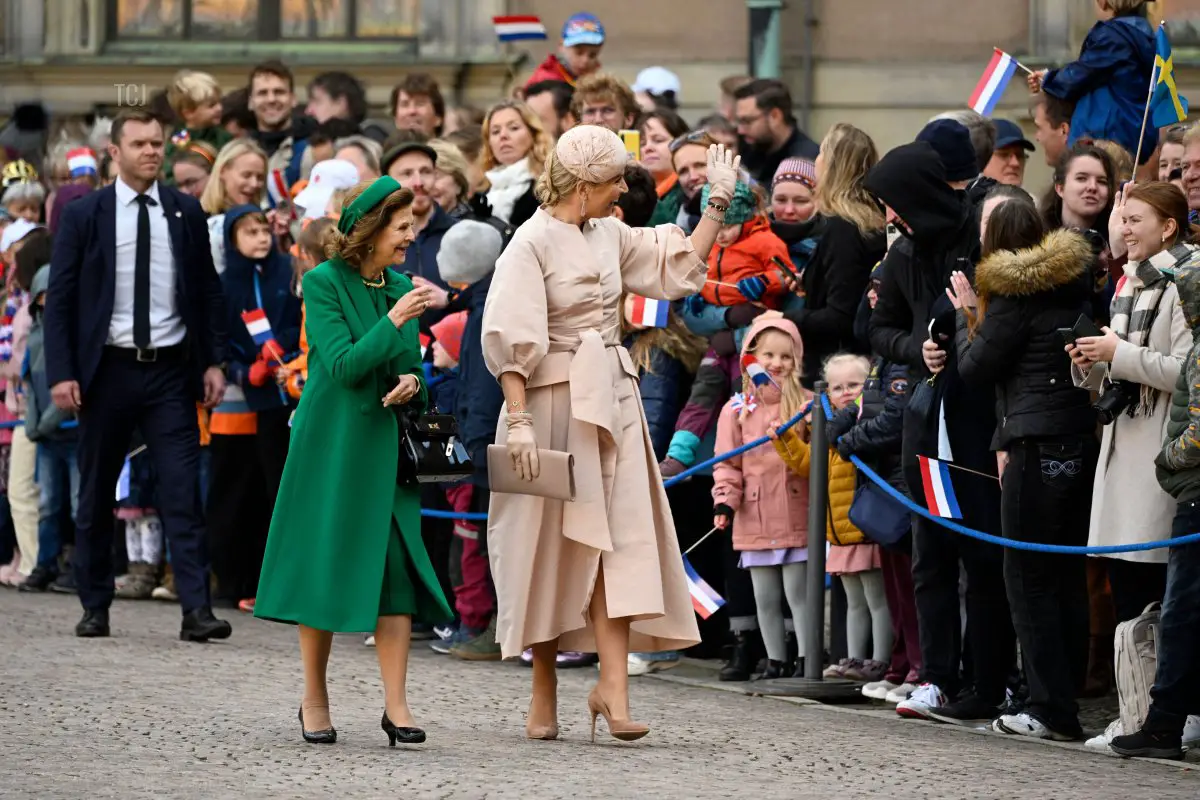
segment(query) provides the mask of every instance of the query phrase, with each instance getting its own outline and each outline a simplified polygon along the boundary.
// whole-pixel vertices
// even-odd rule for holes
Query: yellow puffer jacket
[[[853,501],[857,478],[857,470],[853,464],[842,459],[834,449],[829,451],[828,475],[829,519],[827,526],[827,542],[839,546],[861,544],[867,541],[865,535],[850,522],[848,514]],[[773,442],[776,450],[789,468],[801,477],[808,477],[811,450],[808,442],[797,432],[796,428],[791,428]]]

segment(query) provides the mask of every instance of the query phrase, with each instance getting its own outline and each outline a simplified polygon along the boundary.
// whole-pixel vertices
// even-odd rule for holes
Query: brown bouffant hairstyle
[[[339,257],[355,268],[361,267],[371,251],[374,239],[389,223],[394,213],[411,206],[414,196],[412,189],[402,188],[391,193],[373,208],[364,214],[347,235],[336,229],[329,231],[324,254],[329,258]],[[363,181],[351,188],[345,196],[343,209],[356,201],[373,182]]]
[[[1186,196],[1177,186],[1169,182],[1152,181],[1136,184],[1129,188],[1124,201],[1136,200],[1146,203],[1163,222],[1172,219],[1176,222],[1177,230],[1174,238],[1165,244],[1169,247],[1181,242],[1194,242],[1200,240],[1200,226],[1191,225],[1188,220],[1189,210]]]
[[[587,75],[577,83],[572,101],[571,112],[576,119],[582,120],[584,102],[593,102],[607,98],[611,99],[623,118],[634,117],[641,111],[635,96],[628,84],[611,74],[601,72]]]

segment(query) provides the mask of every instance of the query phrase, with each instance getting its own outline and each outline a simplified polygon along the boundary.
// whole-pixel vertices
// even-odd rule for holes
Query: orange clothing
[[[708,280],[701,293],[708,303],[718,306],[733,306],[749,301],[732,285],[745,278],[760,276],[767,281],[767,289],[761,300],[768,308],[777,308],[787,291],[778,268],[771,263],[772,257],[779,257],[791,267],[793,266],[786,244],[771,230],[769,220],[764,216],[757,216],[743,225],[741,237],[733,244],[724,248],[715,245],[708,258]]]
[[[200,443],[202,447],[210,446],[211,441],[211,433],[209,429],[209,413],[202,405],[197,404],[199,432],[200,434]]]
[[[668,176],[656,184],[656,194],[660,199],[673,189],[678,183],[678,174],[672,171]]]
[[[308,346],[305,323],[306,319],[306,307],[302,304],[301,312],[302,316],[299,341],[300,353],[295,359],[283,365],[284,369],[289,372],[285,387],[289,395],[294,399],[299,399],[307,378],[308,366]]]

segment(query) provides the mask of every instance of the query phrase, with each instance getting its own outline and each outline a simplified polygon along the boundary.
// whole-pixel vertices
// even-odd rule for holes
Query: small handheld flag
[[[1018,62],[1010,55],[995,47],[993,56],[969,100],[969,107],[985,117],[990,117],[1018,67]]]
[[[267,185],[268,192],[273,206],[280,206],[290,200],[290,195],[287,183],[282,170],[276,169],[269,173]]]
[[[544,40],[548,38],[545,27],[538,16],[494,16],[493,20],[495,31],[498,39],[503,42],[527,40]]]
[[[241,316],[255,344],[261,346],[274,338],[273,332],[269,321],[264,311],[260,308],[243,312]]]
[[[91,175],[96,176],[98,169],[96,155],[90,148],[82,147],[68,150],[67,155],[69,174],[73,178]]]
[[[707,619],[725,604],[725,600],[705,581],[699,575],[684,555],[683,566],[694,609],[702,619]]]
[[[643,327],[666,327],[668,322],[669,302],[634,295],[633,297],[632,322]]]
[[[951,519],[962,519],[962,515],[952,486],[948,467],[945,462],[923,456],[918,456],[927,509],[936,516]]]
[[[1164,25],[1160,25],[1156,34],[1155,81],[1150,106],[1152,124],[1157,128],[1166,127],[1186,120],[1189,110],[1187,99],[1179,93],[1173,70],[1173,57],[1171,45]]]
[[[769,383],[774,383],[770,376],[753,354],[746,354],[742,360],[742,367],[743,371],[751,380],[754,386],[763,386]]]

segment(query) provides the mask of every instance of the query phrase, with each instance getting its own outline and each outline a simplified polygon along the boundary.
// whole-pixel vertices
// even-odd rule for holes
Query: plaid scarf
[[[1172,281],[1176,266],[1192,255],[1194,248],[1185,244],[1178,244],[1145,260],[1126,264],[1124,277],[1119,283],[1111,308],[1111,329],[1122,339],[1138,347],[1148,347],[1149,336],[1159,311],[1163,295]],[[1160,392],[1152,387],[1141,385],[1138,401],[1130,406],[1127,413],[1132,417],[1153,415]]]

